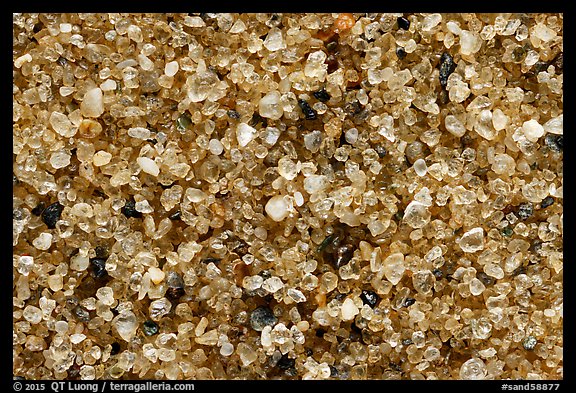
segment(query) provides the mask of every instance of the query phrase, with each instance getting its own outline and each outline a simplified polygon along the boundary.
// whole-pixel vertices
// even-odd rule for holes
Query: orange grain
[[[335,32],[339,33],[340,32],[351,29],[354,25],[356,21],[351,13],[340,13],[338,17],[335,21],[334,24],[334,28]]]

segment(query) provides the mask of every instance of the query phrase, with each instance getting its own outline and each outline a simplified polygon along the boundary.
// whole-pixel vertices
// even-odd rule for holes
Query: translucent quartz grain
[[[243,366],[245,367],[249,365],[254,362],[257,358],[257,354],[252,347],[246,344],[241,342],[242,343],[239,343],[236,350],[240,357]]]
[[[257,131],[252,127],[245,123],[240,123],[236,129],[236,135],[239,146],[244,147],[248,145],[257,135]]]
[[[442,20],[442,15],[437,13],[427,15],[423,18],[422,23],[422,30],[426,32],[430,31],[431,30],[439,24]]]
[[[552,134],[563,135],[563,115],[559,115],[559,116],[552,118],[545,123],[543,124],[544,132]]]
[[[322,134],[320,131],[316,130],[304,135],[304,144],[306,148],[310,151],[314,153],[317,152],[321,145],[322,141]]]
[[[404,255],[401,253],[395,253],[390,255],[384,259],[382,269],[386,278],[394,285],[398,284],[402,278],[406,269],[405,270]]]
[[[475,296],[482,294],[482,293],[486,288],[484,284],[478,279],[477,278],[473,278],[470,282],[469,284],[470,288],[470,293]]]
[[[71,159],[71,155],[63,151],[59,151],[52,153],[52,154],[50,158],[50,163],[53,168],[56,169],[64,168],[70,164]]]
[[[111,287],[100,287],[96,292],[96,296],[104,305],[111,306],[114,302],[114,293]]]
[[[306,298],[304,294],[300,290],[292,288],[287,289],[287,294],[294,302],[298,303],[306,302]]]
[[[282,32],[280,29],[273,27],[268,33],[263,43],[265,48],[272,52],[282,49],[286,48],[286,44],[285,44]]]
[[[73,256],[70,260],[70,268],[73,270],[80,271],[84,271],[88,268],[89,264],[89,257],[87,256],[78,254],[78,255]]]
[[[32,242],[33,246],[39,250],[44,250],[42,251],[48,250],[51,246],[53,238],[53,234],[44,232],[40,234]]]
[[[494,129],[499,131],[505,129],[508,124],[509,120],[508,116],[499,108],[497,108],[493,111],[493,115],[492,120]]]
[[[512,175],[514,172],[516,163],[512,157],[507,154],[497,154],[494,158],[492,165],[492,170],[497,174],[501,174]]]
[[[133,137],[134,138],[145,140],[150,138],[151,136],[151,131],[146,128],[142,127],[131,127],[133,128],[129,128],[127,132],[129,136]]]
[[[459,378],[465,380],[482,380],[486,378],[487,370],[485,363],[480,359],[476,358],[472,358],[463,363],[460,369]]]
[[[466,129],[462,122],[455,116],[453,115],[449,115],[445,117],[445,124],[446,130],[453,134],[453,135],[457,137],[461,137],[466,133]]]
[[[482,45],[482,41],[479,35],[470,31],[466,30],[462,30],[459,35],[460,37],[460,53],[463,55],[470,55],[475,53],[479,51]]]
[[[76,88],[63,86],[59,88],[59,92],[62,97],[65,97],[71,95],[76,90],[74,89]]]
[[[285,197],[281,195],[277,195],[269,199],[265,206],[265,210],[268,216],[273,220],[278,222],[282,221],[288,217],[289,213],[289,205]]]
[[[327,178],[323,175],[310,175],[304,179],[304,190],[310,194],[314,194],[323,191],[327,187],[329,183]]]
[[[104,92],[109,91],[114,91],[117,87],[117,83],[115,80],[109,79],[105,81],[100,85],[100,89]]]
[[[524,135],[529,141],[534,142],[538,141],[539,138],[543,136],[545,132],[544,127],[535,120],[531,119],[523,123],[522,127],[522,131]]]
[[[449,97],[451,101],[456,103],[460,103],[467,99],[471,93],[471,91],[467,83],[460,80],[457,80],[450,85],[449,92]]]
[[[208,146],[211,153],[215,155],[220,155],[224,151],[224,147],[222,143],[217,139],[211,139],[209,142],[209,146]]]
[[[138,328],[138,321],[136,315],[132,311],[128,310],[122,310],[112,321],[112,326],[114,327],[121,338],[126,341],[130,341],[135,335]]]
[[[263,140],[267,145],[271,146],[275,145],[278,140],[280,136],[280,131],[278,128],[274,127],[266,127],[264,134]]]
[[[94,166],[98,167],[103,166],[107,164],[111,161],[113,155],[108,152],[102,150],[95,153],[92,159]]]
[[[423,159],[419,159],[415,161],[413,167],[417,175],[421,177],[426,175],[427,171],[427,167],[426,163]]]
[[[14,61],[14,66],[17,68],[21,68],[23,64],[32,61],[32,56],[28,53],[26,53],[19,57]]]
[[[359,312],[359,310],[352,299],[348,298],[343,302],[343,303],[341,307],[341,315],[343,320],[352,320]]]
[[[284,287],[284,283],[282,281],[279,277],[271,277],[265,280],[264,280],[261,286],[263,289],[270,293],[274,293],[278,291]]]
[[[298,165],[289,158],[285,156],[281,158],[278,162],[278,173],[287,180],[293,180],[297,176],[298,172]]]
[[[350,128],[352,129],[347,130],[345,134],[345,138],[348,143],[353,144],[358,140],[358,129],[354,128]]]
[[[301,192],[297,191],[294,194],[294,201],[297,207],[298,206],[303,206],[303,205],[305,201],[303,196]]]
[[[150,303],[149,309],[149,313],[151,320],[158,321],[171,310],[172,306],[168,299],[164,298],[161,298]]]
[[[483,228],[477,227],[465,232],[459,240],[458,243],[463,252],[469,253],[473,253],[484,249],[484,232]]]
[[[158,176],[160,172],[160,168],[159,167],[154,160],[151,159],[147,157],[138,157],[136,161],[142,170],[142,171],[154,176]]]
[[[200,202],[206,199],[207,195],[201,190],[194,188],[191,187],[186,189],[185,196],[188,201],[195,203]]]
[[[28,255],[24,255],[19,257],[18,266],[18,272],[24,276],[28,276],[32,269],[34,265],[34,258]]]
[[[426,205],[418,201],[413,201],[409,203],[404,212],[403,221],[407,224],[414,228],[422,228],[430,221],[431,215]]]
[[[81,137],[90,138],[94,138],[101,134],[103,129],[101,125],[98,121],[91,119],[83,119],[80,124],[78,131]]]
[[[544,42],[547,42],[551,40],[556,36],[556,32],[544,24],[542,23],[538,23],[530,29],[531,31],[531,37],[533,37]]]
[[[156,267],[153,266],[148,269],[149,276],[150,274],[150,279],[153,283],[157,285],[164,281],[165,275],[165,273],[160,269]]]
[[[261,98],[259,102],[259,112],[262,117],[269,118],[273,120],[277,120],[281,118],[284,112],[283,108],[280,102],[281,97],[279,91],[272,91]]]
[[[32,324],[39,324],[42,319],[42,313],[40,309],[34,306],[29,305],[24,309],[23,316],[26,320]]]
[[[220,352],[221,355],[226,357],[231,356],[234,351],[234,347],[231,343],[227,342],[228,343],[224,343],[221,347]]]
[[[67,116],[57,111],[51,113],[49,120],[52,127],[57,133],[64,137],[73,137],[79,129],[74,127],[72,123]]]
[[[104,109],[103,94],[101,89],[97,87],[87,91],[84,96],[80,107],[82,115],[88,117],[99,117],[104,113]]]
[[[170,77],[176,75],[179,69],[179,63],[176,61],[172,61],[167,63],[166,64],[164,70],[165,75]]]

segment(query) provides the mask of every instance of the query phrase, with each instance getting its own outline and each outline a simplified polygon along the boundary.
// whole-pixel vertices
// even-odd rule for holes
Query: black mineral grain
[[[107,276],[106,265],[106,259],[102,258],[91,258],[90,261],[90,274],[95,278],[102,278],[106,276]]]
[[[55,229],[57,221],[59,220],[64,207],[59,202],[55,202],[44,209],[42,213],[42,219],[49,229]]]
[[[302,111],[307,121],[308,120],[314,120],[317,118],[317,114],[315,110],[304,100],[299,98],[298,103],[298,104]]]
[[[444,52],[440,59],[440,67],[439,65],[440,70],[439,77],[441,86],[445,89],[447,85],[447,80],[449,76],[455,69],[455,65],[452,56],[448,53]]]
[[[363,290],[360,296],[360,297],[363,302],[363,304],[366,304],[373,308],[375,307],[379,300],[379,296],[374,292],[369,290]]]
[[[322,102],[327,102],[331,98],[324,88],[321,89],[313,93],[313,96],[317,99]]]
[[[398,17],[397,19],[397,23],[399,28],[405,30],[409,30],[410,26],[410,22],[407,18],[403,17]]]
[[[287,370],[295,367],[295,359],[289,358],[288,355],[283,355],[279,360],[277,364],[275,365],[282,370]]]
[[[532,216],[533,212],[533,207],[531,203],[527,202],[523,203],[522,203],[518,206],[518,210],[517,213],[521,220],[526,220]]]
[[[159,327],[156,322],[155,322],[151,320],[146,320],[143,324],[142,330],[146,336],[151,336],[157,334],[159,331]]]
[[[134,200],[130,200],[126,202],[126,203],[123,208],[122,206],[121,212],[128,218],[132,218],[130,217],[136,218],[140,218],[142,217],[142,213],[136,210],[135,207],[135,202]]]
[[[549,134],[544,138],[544,141],[545,145],[555,152],[562,152],[563,150],[563,135],[559,135]]]
[[[546,208],[554,204],[554,198],[550,196],[547,196],[547,197],[543,199],[540,205],[542,209]]]
[[[166,297],[170,300],[177,300],[185,294],[185,289],[184,291],[185,284],[183,279],[181,275],[176,272],[172,271],[167,274],[166,282],[168,287],[166,293]]]
[[[275,316],[270,308],[261,306],[253,310],[250,316],[250,324],[253,329],[257,331],[262,331],[265,326],[274,326],[278,321],[277,317]]]

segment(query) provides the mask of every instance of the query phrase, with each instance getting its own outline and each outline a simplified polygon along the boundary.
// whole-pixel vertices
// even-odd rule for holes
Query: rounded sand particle
[[[294,194],[294,200],[297,206],[303,206],[303,205],[305,201],[303,195],[298,191],[297,190]]]
[[[116,81],[112,79],[108,79],[101,84],[100,87],[103,92],[110,91],[114,91],[117,87],[117,83]]]
[[[463,234],[458,243],[463,252],[469,253],[473,253],[482,250],[484,247],[484,232],[483,228],[478,227],[470,230]]]
[[[523,123],[522,130],[527,139],[532,142],[536,142],[539,138],[543,136],[545,132],[544,127],[538,123],[538,121],[532,119]]]
[[[282,221],[289,215],[289,205],[284,196],[278,195],[269,199],[265,206],[265,210],[268,216],[277,222]]]
[[[101,89],[97,87],[89,90],[85,93],[84,97],[80,106],[81,111],[83,116],[90,117],[97,117],[101,116],[104,112],[103,94]]]
[[[341,313],[342,319],[346,321],[348,320],[352,320],[359,312],[359,310],[352,299],[348,298],[343,302],[341,309]]]
[[[223,356],[227,357],[233,354],[234,350],[234,346],[230,343],[228,342],[223,344],[220,350],[220,354]]]
[[[32,324],[37,324],[41,322],[42,318],[42,313],[40,309],[34,306],[28,305],[24,310],[23,315],[26,320]]]
[[[155,161],[149,158],[145,157],[138,157],[137,160],[138,165],[139,165],[143,172],[147,173],[153,176],[158,176],[160,172],[160,170],[158,166]]]
[[[59,112],[52,112],[49,119],[50,124],[54,130],[59,134],[64,137],[73,137],[77,131],[77,127],[73,127],[72,123],[67,116]]]
[[[240,123],[237,128],[236,131],[237,140],[240,147],[244,147],[248,145],[257,135],[257,131],[252,127],[245,123]]]
[[[419,159],[415,161],[413,167],[417,175],[421,177],[425,176],[427,172],[427,167],[426,163],[423,159]]]
[[[259,112],[262,117],[269,118],[275,120],[277,120],[281,118],[283,114],[283,110],[282,106],[280,102],[280,93],[276,91],[272,91],[260,99],[259,106]]]
[[[147,270],[150,275],[150,279],[153,283],[157,285],[161,283],[164,279],[165,277],[165,273],[160,269],[156,267],[151,267]]]
[[[71,156],[67,153],[63,151],[59,151],[53,153],[50,158],[50,163],[53,168],[56,169],[64,168],[70,164]]]
[[[101,151],[96,152],[93,157],[93,164],[98,167],[103,166],[109,163],[110,162],[112,158],[112,154],[109,153],[101,150]]]
[[[81,136],[85,138],[94,138],[98,136],[103,130],[102,126],[98,121],[90,119],[83,119],[80,124],[78,131]]]
[[[51,247],[53,238],[53,235],[50,233],[43,232],[45,233],[40,233],[37,238],[34,239],[32,243],[35,248],[43,251],[47,250]]]
[[[17,58],[14,62],[14,66],[17,68],[21,68],[24,63],[31,62],[32,60],[32,56],[28,53],[26,53],[21,56]]]
[[[70,268],[73,270],[80,271],[84,271],[88,269],[89,264],[89,260],[88,256],[78,255],[76,255],[70,259]]]
[[[221,142],[217,139],[211,139],[209,142],[209,149],[211,153],[215,155],[219,155],[223,153],[224,149],[224,147]]]
[[[65,97],[70,95],[76,91],[77,90],[73,87],[69,87],[63,86],[59,88],[59,92],[62,97]]]
[[[151,131],[146,128],[142,127],[135,127],[128,129],[127,134],[128,132],[128,135],[134,138],[145,140],[150,138],[151,136]]]
[[[485,379],[487,372],[486,366],[483,361],[477,358],[472,358],[462,364],[459,375],[460,379],[467,380],[481,380]]]
[[[70,33],[72,30],[72,25],[69,23],[61,23],[59,26],[61,34],[62,33]]]
[[[170,77],[175,75],[178,71],[179,69],[179,65],[177,61],[173,61],[166,63],[164,71],[166,75]]]

